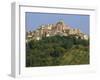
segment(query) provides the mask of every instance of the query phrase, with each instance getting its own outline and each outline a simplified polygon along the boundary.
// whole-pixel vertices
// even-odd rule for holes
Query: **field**
[[[26,67],[31,67],[46,66],[53,66],[68,65],[76,65],[89,64],[89,40],[77,39],[76,37],[72,36],[63,36],[55,35],[57,36],[45,37],[40,40],[32,40],[27,43],[26,44]]]

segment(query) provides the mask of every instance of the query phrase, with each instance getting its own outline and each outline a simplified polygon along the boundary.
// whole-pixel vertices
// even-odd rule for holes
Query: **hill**
[[[65,65],[74,65],[89,64],[89,40],[77,39],[76,37],[72,36],[63,36],[55,35],[57,36],[44,37],[40,40],[32,40],[27,43],[26,44],[26,67],[44,66],[50,66]]]

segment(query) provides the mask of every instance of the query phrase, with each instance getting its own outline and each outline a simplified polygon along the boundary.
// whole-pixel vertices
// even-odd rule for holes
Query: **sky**
[[[70,26],[71,28],[75,28],[79,29],[86,34],[90,35],[89,34],[89,27],[90,23],[89,25],[90,20],[89,22],[90,18],[89,20],[90,16],[89,15],[85,15],[73,14],[67,14],[53,13],[40,13],[30,12],[26,12],[25,15],[25,19],[26,31],[32,31],[36,29],[40,26],[44,24],[56,24],[58,21],[63,20],[65,24]]]

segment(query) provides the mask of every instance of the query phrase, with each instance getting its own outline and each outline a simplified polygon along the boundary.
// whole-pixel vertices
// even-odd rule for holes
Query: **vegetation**
[[[61,36],[55,35],[57,36],[45,37],[40,40],[33,40],[27,43],[26,44],[26,67],[44,66],[50,66],[65,65],[72,65],[85,64],[89,64],[89,40],[86,40],[78,39],[73,36]]]

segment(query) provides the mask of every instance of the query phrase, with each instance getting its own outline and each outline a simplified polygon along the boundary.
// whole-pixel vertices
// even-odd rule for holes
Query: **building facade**
[[[42,25],[37,29],[33,31],[27,32],[26,33],[26,41],[35,40],[39,40],[43,38],[43,37],[56,36],[54,35],[66,36],[73,35],[77,37],[75,38],[79,38],[88,40],[88,35],[85,34],[80,31],[80,29],[74,29],[72,28],[68,25],[64,24],[64,22],[62,21],[57,22],[56,24],[52,24]]]

